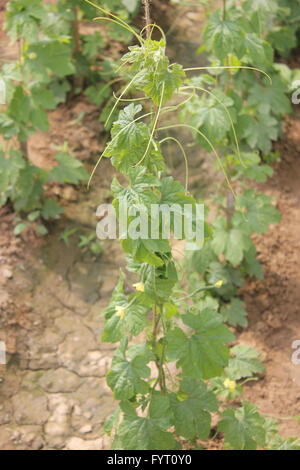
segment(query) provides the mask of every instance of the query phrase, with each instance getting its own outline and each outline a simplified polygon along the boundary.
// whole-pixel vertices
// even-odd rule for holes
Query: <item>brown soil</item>
[[[249,281],[240,293],[245,301],[249,317],[249,327],[239,335],[239,341],[254,346],[265,355],[266,372],[264,377],[258,382],[246,385],[244,394],[245,398],[255,403],[263,413],[283,418],[280,422],[280,432],[286,436],[300,436],[300,425],[294,420],[284,418],[300,414],[300,365],[294,365],[292,361],[293,352],[292,345],[293,341],[300,339],[300,213],[299,209],[300,199],[300,168],[299,153],[300,131],[300,110],[295,106],[293,116],[288,119],[285,128],[285,139],[276,144],[276,148],[280,153],[282,162],[275,164],[275,175],[266,184],[258,186],[258,189],[273,197],[277,201],[277,205],[282,217],[280,224],[272,227],[268,234],[255,236],[254,240],[258,250],[260,260],[264,268],[264,282]]]

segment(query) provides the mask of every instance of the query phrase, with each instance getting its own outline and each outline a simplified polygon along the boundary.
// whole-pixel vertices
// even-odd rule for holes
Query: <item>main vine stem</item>
[[[150,15],[150,0],[142,0],[142,2],[144,6],[145,13],[146,29],[147,38],[151,37],[150,36],[151,27],[150,29],[151,22]]]
[[[232,216],[233,216],[235,205],[235,201],[234,199],[231,191],[227,191],[227,205],[226,209],[227,227],[230,228]],[[229,67],[230,65],[228,57],[226,59],[226,64],[228,68],[227,72],[228,74],[228,80],[226,88],[226,94],[228,95],[231,79],[231,71]],[[227,0],[223,0],[223,8],[222,21],[225,22],[226,20],[226,9],[227,5],[226,4]]]
[[[223,22],[226,21],[226,0],[223,0],[223,14],[222,16]]]
[[[79,11],[79,7],[75,6],[73,11],[74,15],[74,18],[71,24],[72,28],[72,32],[74,40],[73,58],[78,54],[81,52],[81,42],[79,28],[79,21],[78,17]],[[82,88],[84,79],[83,75],[82,74],[78,76],[75,76],[74,81],[74,86],[78,88]]]
[[[158,381],[161,391],[164,392],[166,388],[165,376],[163,368],[164,352],[164,347],[163,349],[161,358],[157,357],[155,360],[158,371]],[[155,356],[156,354],[157,340],[158,326],[160,318],[159,318],[157,310],[157,305],[155,304],[153,311],[153,322],[152,345],[153,348]],[[146,32],[147,38],[149,38],[151,33],[150,5],[150,0],[142,0],[144,7],[145,12]],[[160,305],[160,317],[163,313],[163,309]]]
[[[18,50],[18,56],[19,66],[22,77],[22,80],[24,84],[23,64],[22,58],[23,44],[22,40],[18,36],[17,40]],[[22,155],[28,162],[28,145],[27,140],[25,141],[19,141],[20,150],[22,154]]]

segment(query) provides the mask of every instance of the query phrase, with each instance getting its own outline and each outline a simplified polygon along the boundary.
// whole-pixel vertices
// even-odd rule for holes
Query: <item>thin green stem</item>
[[[129,89],[136,79],[141,73],[141,71],[140,71],[132,78],[123,91],[120,96],[117,100],[110,112],[108,118],[106,119],[105,126],[106,127],[112,115],[120,100]]]
[[[171,136],[168,136],[160,141],[159,143],[161,144],[167,141],[172,140],[177,143],[177,144],[180,148],[184,157],[185,163],[186,174],[185,179],[185,187],[186,193],[188,190],[188,182],[189,174],[188,161],[186,153],[183,146],[182,145],[179,140]]]
[[[110,20],[114,19],[114,22],[118,24],[119,26],[123,27],[131,32],[137,38],[141,45],[143,45],[143,38],[139,35],[138,35],[134,29],[123,20],[110,12],[95,4],[90,0],[84,0],[88,3],[103,13],[109,16],[111,18],[102,17],[98,17],[102,19]]]
[[[182,297],[176,300],[180,301],[184,300],[188,298],[190,298],[197,294],[197,293],[209,290],[212,290],[218,288],[218,286],[214,285],[210,285],[212,286],[207,286],[201,287],[195,290],[190,294],[186,294],[188,295]]]
[[[151,30],[149,38],[151,39],[154,28],[158,29],[162,36],[162,37],[166,43],[166,37],[163,30],[156,24],[152,23],[148,24],[150,25],[144,27],[141,31],[140,33],[142,34],[145,29],[149,26],[149,27],[151,26],[152,27]]]
[[[226,0],[223,0],[223,10],[222,19],[224,23],[226,20]]]
[[[230,123],[234,137],[234,139],[238,156],[240,162],[245,168],[245,165],[241,157],[239,144],[234,124],[233,123],[231,116],[225,104],[213,93],[206,89],[193,85],[189,86],[185,86],[180,88],[182,90],[192,88],[206,93],[213,97],[218,103],[222,106],[226,113]]]
[[[164,369],[165,354],[166,344],[166,330],[163,315],[163,304],[161,304],[160,307],[160,313],[161,321],[163,329],[162,348],[160,362],[160,374],[162,378],[162,383],[163,387],[162,392],[166,394],[166,381]]]
[[[155,132],[159,117],[162,106],[163,99],[164,95],[164,89],[165,85],[163,84],[162,88],[162,92],[160,100],[160,102],[155,118],[153,126],[149,140],[145,151],[143,156],[136,165],[133,166],[136,167],[140,165],[146,157],[152,142],[153,137]]]
[[[160,131],[179,127],[183,127],[188,128],[199,134],[208,144],[212,150],[215,155],[224,175],[226,181],[235,199],[237,197],[227,175],[221,160],[215,148],[208,138],[198,129],[197,128],[187,124],[174,124],[176,125],[171,125],[158,128],[157,130]]]
[[[272,80],[270,76],[267,73],[260,69],[254,67],[248,66],[207,66],[203,67],[194,67],[182,69],[184,70],[184,72],[200,70],[207,70],[211,69],[212,70],[217,69],[215,70],[226,69],[239,69],[252,70],[260,73],[267,77],[270,83],[271,84],[272,84]]]
[[[149,40],[151,31],[150,26],[151,22],[150,17],[150,7],[149,0],[142,0],[143,6],[144,4],[145,18],[146,26],[142,29],[146,29],[147,38],[148,38]]]

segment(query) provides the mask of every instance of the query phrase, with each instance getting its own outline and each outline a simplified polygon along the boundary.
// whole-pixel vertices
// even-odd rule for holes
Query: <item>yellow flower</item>
[[[116,316],[118,316],[122,319],[124,318],[125,312],[125,307],[120,306],[116,306],[115,309],[117,313],[116,312]]]
[[[219,288],[223,285],[223,281],[221,280],[220,280],[215,283],[215,287]]]
[[[230,392],[233,393],[235,392],[236,385],[235,381],[233,381],[228,378],[226,378],[224,382],[224,386],[229,389]]]
[[[135,287],[137,291],[145,292],[144,291],[145,287],[144,283],[140,282],[133,284],[133,287]]]

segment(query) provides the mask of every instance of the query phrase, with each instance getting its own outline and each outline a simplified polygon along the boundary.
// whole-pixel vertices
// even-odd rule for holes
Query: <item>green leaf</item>
[[[247,311],[245,310],[243,302],[239,299],[235,298],[233,298],[230,304],[222,307],[221,312],[225,322],[226,322],[233,326],[240,326],[245,327],[248,325],[247,316]]]
[[[185,203],[186,204],[195,204],[195,201],[193,197],[187,194],[183,186],[178,181],[174,181],[173,177],[165,177],[161,179],[160,187],[161,195],[160,204],[166,204],[170,205],[174,204],[178,204],[183,207]]]
[[[218,407],[218,402],[214,394],[206,389],[206,386],[204,382],[198,379],[184,378],[180,383],[180,389],[178,394],[172,396],[171,405],[175,419],[175,433],[187,439],[205,439],[209,436],[211,425],[211,417],[209,412],[217,411]]]
[[[37,104],[47,109],[52,110],[56,108],[56,104],[53,93],[52,91],[47,89],[35,87],[31,91],[33,99]]]
[[[114,427],[116,427],[119,421],[119,416],[121,411],[119,407],[118,407],[110,417],[105,420],[103,427],[104,432],[108,435],[111,435],[111,433]]]
[[[0,201],[1,205],[6,203],[7,198],[11,196],[14,189],[19,178],[20,173],[22,169],[26,166],[25,160],[21,156],[20,152],[16,151],[11,147],[9,150],[9,158],[4,157],[4,152],[0,149],[0,188],[1,186]]]
[[[257,252],[255,246],[253,245],[245,254],[243,265],[246,271],[249,276],[254,276],[259,280],[263,280],[263,272],[261,263],[260,263],[256,257],[257,256]]]
[[[271,450],[279,450],[283,451],[288,450],[300,450],[300,444],[299,439],[295,438],[289,438],[283,439],[278,435],[277,434],[270,442],[268,448]]]
[[[169,263],[167,260],[171,258],[170,251],[170,247],[168,243],[166,245],[166,250],[164,250],[163,258],[158,256],[156,257],[160,260],[164,259],[166,263],[163,263],[157,267],[155,267],[144,264],[141,269],[142,277],[145,287],[145,293],[151,298],[160,304],[168,301],[174,287],[178,279],[176,269],[174,264],[170,259]],[[149,252],[151,250],[151,245],[148,245]]]
[[[62,213],[64,209],[56,203],[56,200],[46,198],[44,202],[41,212],[42,217],[46,220],[50,219],[50,218],[54,219],[58,218],[60,213]]]
[[[268,225],[278,223],[281,219],[280,214],[274,206],[270,204],[271,198],[264,194],[256,194],[253,189],[244,191],[244,194],[238,196],[238,202],[239,206],[245,208],[246,213],[236,212],[233,217],[232,222],[239,229],[244,231],[245,234],[250,234],[254,232],[259,233],[264,233],[268,231]],[[251,247],[249,244],[249,250]]]
[[[213,310],[206,308],[201,313],[195,314],[187,314],[182,316],[183,323],[195,330],[195,334],[189,333],[187,334],[177,327],[167,333],[167,356],[170,361],[177,361],[177,367],[182,367],[184,375],[194,378],[199,378],[208,379],[221,374],[229,359],[229,350],[224,344],[233,340],[234,336],[230,331],[223,323],[222,317]]]
[[[236,128],[239,138],[246,140],[251,149],[260,149],[263,153],[268,154],[271,150],[271,144],[272,140],[276,140],[278,136],[278,124],[277,120],[268,113],[264,112],[263,113],[259,113],[255,116],[251,116],[247,114],[243,114],[239,117]]]
[[[250,12],[271,12],[273,13],[277,12],[278,8],[279,8],[277,0],[247,0],[244,4],[245,11]]]
[[[114,207],[118,210],[121,204],[127,204],[127,207],[133,206],[137,207],[141,205],[145,206],[149,210],[151,209],[151,205],[159,203],[158,196],[154,194],[153,189],[158,183],[158,179],[149,174],[145,167],[138,167],[138,168],[129,170],[130,185],[125,188],[119,184],[118,180],[114,177],[111,187],[113,195],[116,199],[114,202]]]
[[[232,380],[238,380],[244,377],[252,377],[254,374],[263,372],[265,368],[261,361],[258,359],[259,353],[254,349],[248,346],[244,345],[235,345],[230,352],[234,356],[230,358],[228,366],[225,370]]]
[[[224,264],[217,261],[213,261],[215,262],[210,263],[208,269],[208,275],[207,279],[209,284],[213,285],[220,280],[224,281],[221,287],[215,290],[215,294],[228,300],[235,296],[237,291],[237,287],[241,287],[244,283],[241,272],[240,270]]]
[[[244,235],[242,231],[235,229],[229,230],[227,245],[224,253],[226,258],[232,265],[236,266],[240,264],[242,260],[244,255],[244,251],[248,248],[248,244],[245,239]]]
[[[264,42],[259,36],[254,33],[248,33],[250,32],[246,33],[246,40],[245,45],[246,43],[247,52],[251,59],[252,63],[257,64],[257,63],[262,64],[264,64],[267,60],[265,52],[264,43]]]
[[[254,106],[258,108],[259,113],[266,115],[272,111],[274,115],[283,115],[291,112],[291,105],[290,100],[288,96],[286,87],[279,75],[274,75],[276,76],[272,76],[272,84],[266,87],[262,87],[260,84],[256,83],[251,87],[249,91],[248,106]],[[276,101],[276,106],[273,105]]]
[[[108,342],[116,342],[121,340],[127,332],[129,332],[134,335],[138,334],[145,328],[147,321],[146,316],[149,309],[149,305],[144,298],[144,294],[141,292],[134,296],[131,296],[128,300],[123,292],[124,276],[121,270],[119,282],[113,292],[110,304],[101,315],[105,316],[106,320],[102,336],[102,341]],[[119,314],[116,307],[120,307],[124,308],[123,314]]]
[[[121,318],[118,314],[116,310],[113,316],[108,319],[105,325],[103,330],[102,341],[107,342],[117,342],[123,337],[126,332],[128,332],[135,336],[139,334],[145,327],[147,323],[146,315],[149,309],[147,306],[141,305],[134,303],[131,305],[126,303],[122,305],[126,310],[125,311],[124,318]],[[113,304],[111,302],[110,306]]]
[[[15,210],[29,212],[41,207],[41,197],[44,192],[44,184],[46,183],[47,175],[46,170],[41,169],[27,163],[19,172],[17,181],[12,189],[12,199],[14,202]]]
[[[186,76],[181,65],[175,64],[169,67],[169,60],[165,57],[160,60],[155,68],[155,71],[147,73],[144,78],[145,83],[142,88],[148,98],[151,98],[157,106],[166,99],[171,99],[174,93],[180,86],[182,82],[182,78]]]
[[[103,154],[106,157],[112,157],[112,164],[122,172],[128,174],[132,167],[142,159],[145,154],[150,138],[150,127],[146,123],[139,121],[134,122],[138,113],[142,110],[141,105],[135,105],[132,103],[119,112],[118,120],[114,122],[111,133],[112,140],[110,141]],[[158,143],[152,141],[146,157],[144,161],[144,166],[151,162],[149,169],[157,168],[156,170],[164,168],[163,160]]]
[[[193,269],[194,269],[200,274],[204,274],[207,270],[211,262],[215,261],[217,258],[213,250],[212,251],[211,243],[209,240],[203,247],[201,250],[196,251],[191,253],[190,259]],[[224,280],[221,278],[217,280]]]
[[[106,84],[103,84],[99,86],[95,86],[93,85],[88,87],[85,91],[86,96],[94,103],[98,106],[101,106],[104,101],[109,97],[111,96],[112,91],[110,87]]]
[[[55,157],[59,164],[58,166],[57,166],[49,172],[49,181],[56,181],[62,184],[65,183],[78,184],[82,180],[87,180],[89,176],[82,163],[67,152],[56,153]]]
[[[68,91],[70,91],[71,87],[68,81],[56,79],[52,80],[49,86],[49,88],[53,93],[55,100],[56,105],[59,105],[58,104],[66,101],[66,96]]]
[[[139,0],[122,0],[122,3],[126,8],[129,12],[130,13],[134,13],[137,8],[139,4]]]
[[[30,68],[35,74],[41,73],[42,76],[45,76],[45,71],[49,69],[58,77],[62,78],[67,75],[72,74],[76,71],[71,60],[72,54],[72,44],[53,39],[45,38],[43,39],[39,39],[38,43],[29,45],[28,54],[36,54],[37,59],[31,61]]]
[[[159,267],[164,265],[163,256],[162,254],[170,252],[170,246],[168,240],[152,239],[143,239],[139,238],[136,240],[130,239],[132,238],[128,238],[122,241],[122,246],[125,252],[132,255],[135,262],[144,263]]]
[[[26,224],[24,223],[18,223],[15,227],[13,232],[15,236],[17,236],[21,234],[26,228]]]
[[[127,360],[125,353],[127,338],[125,337],[116,351],[113,357],[111,368],[107,375],[107,382],[110,388],[113,390],[115,399],[122,400],[130,399],[139,393],[146,394],[149,389],[149,385],[141,378],[147,378],[150,374],[150,370],[147,364],[148,360],[148,356],[138,356],[130,361]]]
[[[163,395],[159,392],[153,392],[151,398],[149,409],[149,416],[158,426],[164,430],[168,429],[174,424],[174,420],[173,413],[171,407],[170,396],[166,395]]]
[[[16,119],[17,122],[27,123],[29,119],[30,115],[31,107],[31,102],[29,97],[24,91],[23,87],[19,84],[15,89],[15,91],[11,101],[7,109],[8,115]]]
[[[243,231],[238,228],[234,228],[226,231],[225,224],[225,220],[221,218],[215,220],[214,224],[214,228],[213,239],[211,245],[216,255],[223,253],[225,257],[231,264],[235,266],[239,265],[242,261],[244,256],[244,252],[248,250],[250,246],[249,243],[251,243],[245,235]]]
[[[31,212],[28,216],[29,217],[27,217],[30,222],[32,222],[36,220],[39,216],[40,214],[40,210],[36,210],[38,211]]]
[[[36,231],[41,235],[45,235],[49,232],[48,231],[46,227],[42,225],[39,225],[36,227]]]
[[[46,133],[49,129],[49,124],[47,112],[40,106],[33,106],[30,113],[30,119],[32,123],[33,126]]]
[[[0,115],[0,131],[4,139],[8,140],[19,132],[19,127],[15,120],[4,113],[3,113],[1,114]]]
[[[241,46],[244,42],[244,34],[238,23],[239,22],[222,19],[219,9],[210,16],[209,20],[204,29],[204,33],[203,37],[204,41],[214,52],[218,59],[222,61],[229,53],[236,53],[238,59],[242,57],[244,50],[241,50]]]
[[[126,450],[168,450],[176,448],[177,444],[172,433],[167,432],[163,430],[157,425],[156,420],[149,418],[141,418],[143,417],[125,415],[123,420],[119,427],[118,435],[123,449]]]
[[[257,412],[257,408],[253,405],[245,402],[242,407],[235,409],[227,408],[222,414],[222,419],[218,424],[218,430],[225,433],[225,443],[228,443],[233,450],[255,450],[258,445],[263,447],[265,443],[265,432],[264,425],[265,421],[263,417]]]
[[[5,26],[11,39],[15,42],[20,35],[24,40],[28,41],[37,40],[39,31],[38,26],[45,13],[42,4],[41,0],[12,0],[7,2],[6,11],[6,17]]]
[[[94,59],[98,51],[104,47],[104,43],[103,39],[101,35],[97,30],[94,34],[87,34],[83,36],[83,42],[82,51],[84,55],[91,59]]]
[[[241,168],[242,172],[250,179],[259,182],[263,182],[267,181],[268,177],[272,177],[274,172],[272,168],[268,165],[260,165],[261,158],[255,153],[243,153],[242,158],[246,166],[247,167]]]
[[[292,49],[296,48],[297,44],[297,38],[296,31],[288,25],[289,26],[278,26],[274,28],[274,30],[269,32],[267,39],[272,45],[283,57],[287,58],[289,54]]]

